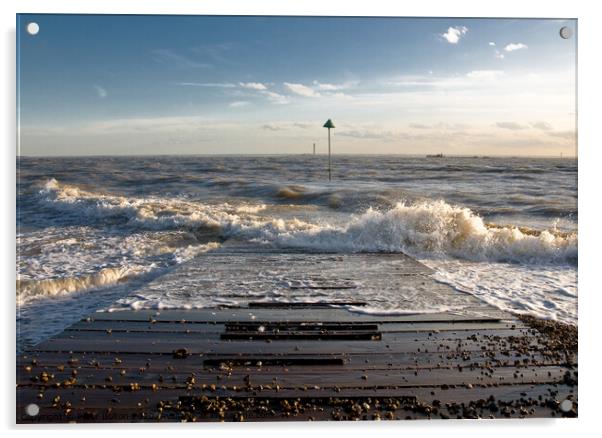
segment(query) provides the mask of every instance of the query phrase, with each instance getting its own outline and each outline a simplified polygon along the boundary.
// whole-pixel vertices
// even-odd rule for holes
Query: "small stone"
[[[184,348],[179,349],[173,350],[172,355],[174,358],[179,359],[184,359],[188,357],[189,355],[188,351]]]

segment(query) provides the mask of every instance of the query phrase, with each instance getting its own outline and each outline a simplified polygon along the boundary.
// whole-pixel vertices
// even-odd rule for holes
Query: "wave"
[[[32,300],[47,297],[53,297],[91,290],[118,284],[143,275],[165,271],[170,266],[160,266],[154,263],[125,266],[107,267],[95,272],[67,277],[34,279],[17,279],[16,284],[17,304],[22,305]],[[184,263],[201,253],[218,248],[220,244],[216,242],[211,242],[207,244],[191,245],[175,249],[172,254],[173,265]]]
[[[116,267],[114,268],[105,268],[96,273],[82,276],[66,278],[56,278],[37,280],[17,280],[16,286],[18,303],[21,304],[35,298],[61,295],[83,290],[116,284],[116,283],[127,280],[129,277],[139,275],[142,268],[137,269],[133,269],[126,267]]]
[[[486,225],[483,219],[467,208],[454,206],[440,200],[436,201],[425,201],[410,205],[400,203],[385,212],[369,209],[363,214],[354,218],[342,228],[331,227],[294,233],[284,231],[277,235],[264,230],[260,234],[268,240],[299,247],[308,247],[326,250],[363,252],[370,251],[404,252],[417,257],[450,256],[454,258],[482,261],[506,261],[528,263],[577,263],[577,233],[557,233],[552,230],[536,231],[523,227]]]
[[[53,178],[47,182],[40,193],[49,206],[90,219],[122,218],[126,224],[137,228],[162,230],[186,227],[196,227],[217,228],[224,222],[236,222],[239,213],[257,213],[266,207],[262,204],[246,204],[232,205],[225,203],[212,205],[189,201],[182,199],[172,199],[149,197],[139,198],[97,193],[83,190],[73,185],[62,184]]]
[[[209,204],[177,199],[153,198],[138,198],[101,194],[81,190],[75,186],[62,185],[53,179],[48,182],[42,193],[54,207],[101,219],[117,215],[122,216],[129,225],[153,229],[168,229],[181,227],[214,228],[225,238],[232,237],[275,245],[338,252],[404,252],[417,257],[447,257],[480,261],[496,261],[530,263],[577,263],[578,233],[560,233],[554,230],[539,231],[519,226],[488,224],[470,209],[449,204],[442,200],[421,201],[409,204],[401,202],[386,210],[367,209],[363,214],[351,215],[345,223],[330,224],[324,217],[316,217],[315,221],[275,217],[264,214],[267,206],[221,204]],[[298,188],[293,188],[295,192],[303,192]]]

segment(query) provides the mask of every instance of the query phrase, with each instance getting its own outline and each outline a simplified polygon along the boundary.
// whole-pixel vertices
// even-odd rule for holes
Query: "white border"
[[[600,42],[599,32],[602,16],[597,14],[592,2],[576,0],[564,1],[528,2],[524,0],[499,0],[494,4],[485,1],[447,0],[411,2],[306,0],[302,1],[254,0],[205,1],[183,0],[90,0],[82,1],[4,0],[0,5],[3,38],[2,90],[3,155],[2,166],[3,179],[2,192],[3,220],[1,276],[5,286],[2,290],[4,319],[3,325],[6,342],[1,363],[5,393],[1,411],[2,423],[11,435],[17,431],[27,436],[76,434],[88,437],[103,437],[115,430],[140,430],[146,436],[161,436],[172,432],[248,434],[266,436],[300,436],[318,432],[360,436],[367,433],[390,434],[418,434],[426,436],[482,436],[492,437],[514,435],[576,436],[596,427],[600,393],[600,329],[596,323],[600,318],[602,291],[599,286],[602,269],[599,265],[601,247],[599,222],[602,214],[599,192],[602,185],[601,181],[600,102]],[[579,394],[579,420],[539,420],[466,422],[457,421],[342,424],[328,423],[245,424],[209,425],[127,425],[24,427],[14,427],[14,358],[15,212],[15,15],[19,13],[109,13],[267,15],[320,15],[502,17],[554,17],[579,19],[579,200],[580,267],[579,274],[580,389]]]

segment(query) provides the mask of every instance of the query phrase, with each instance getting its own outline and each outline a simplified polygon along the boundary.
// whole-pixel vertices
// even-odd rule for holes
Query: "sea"
[[[577,160],[573,158],[377,156],[337,155],[332,157],[332,181],[328,181],[327,156],[317,155],[246,156],[168,156],[18,157],[17,162],[17,253],[16,268],[17,350],[38,343],[94,311],[122,309],[198,308],[240,304],[245,285],[234,298],[219,286],[184,294],[170,294],[169,287],[147,295],[143,286],[189,262],[234,240],[256,246],[335,253],[405,253],[434,269],[434,278],[463,292],[469,293],[501,309],[577,325],[577,267],[578,261]],[[348,296],[369,303],[362,311],[380,313],[437,311],[445,302],[413,304],[392,294],[382,298],[375,290],[372,296]],[[300,300],[328,300],[327,294],[305,289],[306,296],[294,296]]]

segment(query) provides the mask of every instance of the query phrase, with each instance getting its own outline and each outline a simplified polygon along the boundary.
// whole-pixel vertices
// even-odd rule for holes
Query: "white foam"
[[[42,280],[39,285],[23,287],[21,299],[80,290],[121,281],[150,267],[154,269],[188,260],[208,248],[196,245],[174,245],[164,242],[165,237],[196,228],[213,228],[223,236],[275,245],[333,252],[404,252],[426,261],[438,271],[438,279],[482,298],[499,308],[532,313],[541,316],[566,321],[576,321],[576,269],[578,237],[576,232],[563,233],[552,230],[537,231],[510,225],[504,226],[487,224],[470,209],[437,200],[398,204],[387,210],[368,209],[363,214],[331,217],[314,212],[303,220],[288,216],[277,217],[278,209],[259,204],[205,203],[182,199],[118,196],[87,191],[51,180],[42,191],[42,198],[48,205],[90,218],[120,215],[127,219],[126,227],[131,227],[126,236],[83,235],[60,228],[48,243],[35,234],[29,237],[41,245],[41,255],[24,258],[28,266],[19,265],[25,279]],[[126,298],[120,304],[134,308],[209,307],[220,304],[237,305],[237,299],[218,297],[228,294],[226,290],[214,296],[196,297],[197,301],[189,302],[186,293],[169,297],[162,289],[151,296]],[[379,304],[355,311],[372,312],[406,312],[389,299],[364,297]],[[421,312],[449,310],[444,302],[434,309],[417,307],[410,310]],[[270,299],[279,299],[278,293],[264,292],[260,299],[271,293]],[[78,249],[83,242],[91,243],[91,248]],[[66,272],[62,266],[74,267],[78,263],[76,269]],[[233,284],[227,284],[223,287],[232,292]],[[117,263],[120,258],[128,263]]]
[[[460,290],[477,296],[495,307],[517,313],[531,314],[543,318],[561,321],[566,323],[577,324],[577,270],[573,267],[564,265],[529,265],[483,262],[468,262],[433,260],[420,260],[436,270],[435,278]]]
[[[158,232],[139,232],[126,235],[105,233],[101,230],[88,227],[50,227],[43,230],[17,236],[18,241],[16,290],[17,294],[17,303],[22,306],[32,300],[63,296],[67,294],[104,287],[130,280],[135,277],[185,262],[202,252],[217,248],[219,243],[199,244],[193,237],[182,231]]]
[[[515,261],[523,263],[575,263],[577,259],[577,233],[561,234],[551,230],[536,232],[526,231],[516,226],[487,226],[483,219],[467,208],[451,205],[441,200],[420,202],[412,204],[398,203],[388,211],[369,209],[363,214],[350,217],[347,223],[334,225],[320,218],[321,222],[313,222],[289,218],[267,217],[256,214],[266,206],[232,205],[227,203],[211,204],[174,199],[148,198],[131,198],[87,192],[71,186],[64,186],[51,179],[44,191],[51,203],[89,215],[123,214],[129,219],[130,223],[152,229],[168,229],[185,226],[218,228],[225,237],[236,237],[282,245],[333,251],[350,251],[359,252],[382,251],[406,252],[416,256],[449,256],[462,259],[485,261]]]
[[[394,208],[383,212],[370,209],[363,214],[352,218],[348,223],[342,226],[323,225],[319,226],[293,221],[286,223],[273,221],[253,230],[245,230],[248,237],[286,245],[333,251],[346,251],[363,252],[378,251],[405,252],[415,256],[450,256],[461,259],[485,261],[514,261],[531,264],[576,262],[577,256],[577,234],[555,234],[551,231],[527,232],[513,226],[499,227],[487,226],[482,219],[469,209],[450,205],[443,201],[430,201],[407,205],[399,202]]]
[[[53,278],[38,280],[17,280],[16,288],[17,290],[17,304],[21,305],[32,299],[37,298],[62,295],[78,291],[100,287],[115,284],[126,279],[131,276],[139,275],[143,271],[142,267],[135,269],[124,267],[118,267],[114,268],[104,268],[96,273],[77,277]]]

